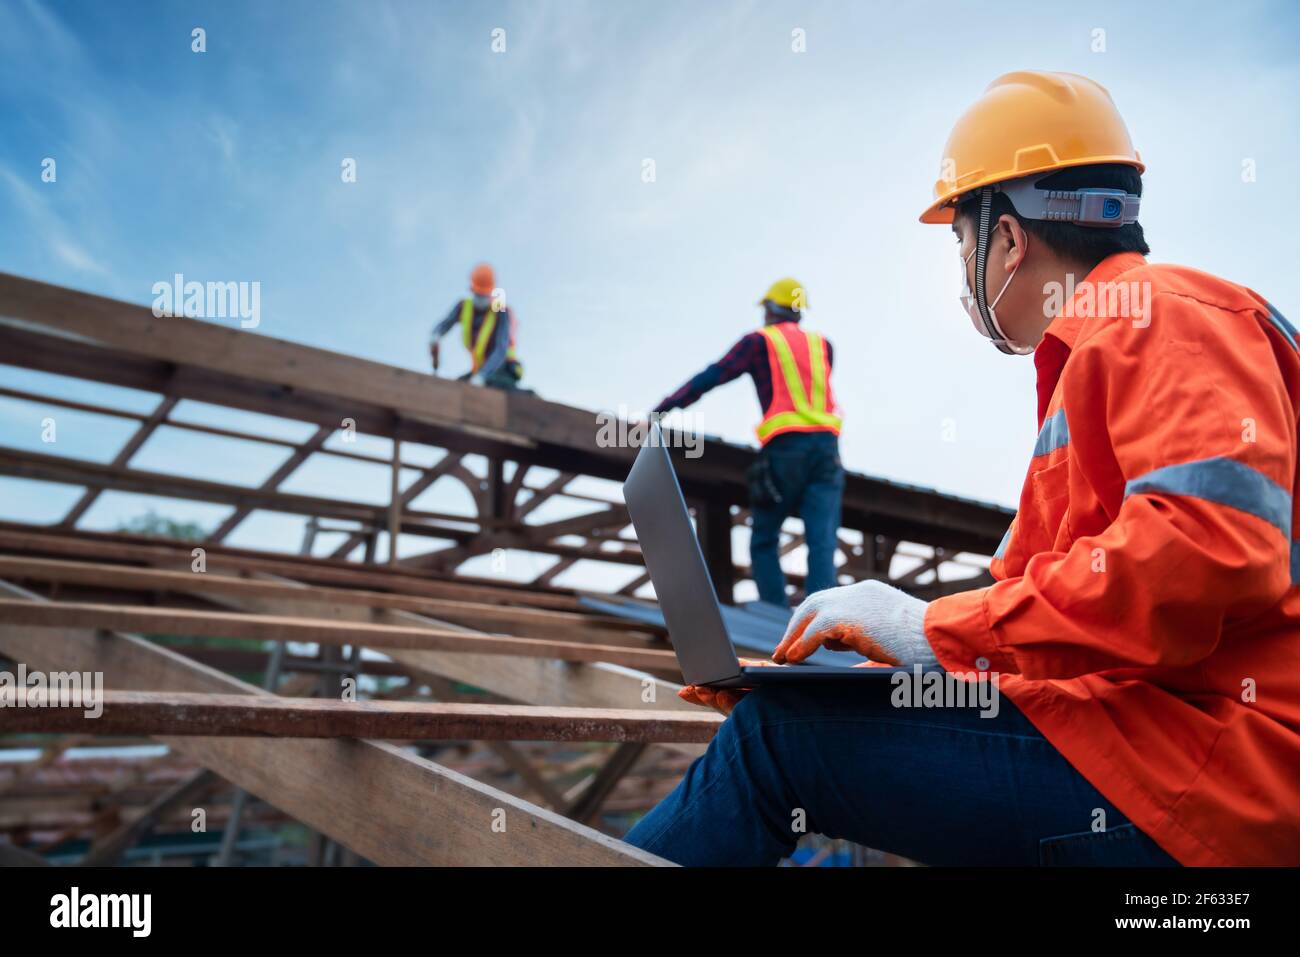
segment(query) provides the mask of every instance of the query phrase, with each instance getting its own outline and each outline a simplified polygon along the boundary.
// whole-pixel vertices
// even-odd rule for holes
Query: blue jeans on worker
[[[780,565],[779,546],[781,525],[788,516],[798,515],[804,523],[808,556],[805,588],[807,595],[836,585],[834,558],[840,521],[844,474],[839,454],[837,435],[828,431],[783,433],[771,439],[758,454],[767,461],[770,478],[781,500],[773,505],[751,501],[752,524],[750,549],[752,574],[761,600],[788,607],[785,577]]]
[[[1082,777],[1006,697],[998,696],[996,716],[983,717],[980,708],[903,708],[892,705],[893,684],[884,677],[854,683],[773,685],[747,693],[675,789],[628,832],[627,842],[684,866],[769,866],[790,855],[803,831],[844,839],[931,865],[1089,865],[1178,866],[1173,860]]]

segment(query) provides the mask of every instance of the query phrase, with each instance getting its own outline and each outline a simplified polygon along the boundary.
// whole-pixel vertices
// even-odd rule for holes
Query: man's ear
[[[1008,272],[1018,267],[1026,256],[1028,241],[1027,234],[1018,220],[1013,216],[1005,214],[999,218],[995,231],[995,235],[998,241],[1005,244],[1004,269]]]

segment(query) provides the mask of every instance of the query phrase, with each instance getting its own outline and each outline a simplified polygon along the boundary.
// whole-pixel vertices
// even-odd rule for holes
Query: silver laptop
[[[803,664],[783,666],[741,666],[726,630],[720,608],[687,507],[659,427],[653,424],[624,484],[623,495],[686,683],[722,687],[750,687],[784,681],[877,680],[908,669],[887,667],[860,668]]]

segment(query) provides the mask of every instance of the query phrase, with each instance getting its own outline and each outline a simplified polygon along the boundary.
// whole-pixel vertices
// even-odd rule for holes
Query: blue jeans
[[[771,439],[760,453],[770,463],[772,480],[783,499],[779,504],[763,507],[753,504],[750,551],[752,573],[761,600],[787,607],[786,580],[779,561],[779,542],[781,525],[788,516],[797,514],[804,522],[808,557],[808,570],[805,586],[806,594],[836,586],[834,555],[840,521],[844,474],[839,455],[837,437],[829,431],[784,433]]]
[[[998,697],[998,715],[985,718],[977,708],[898,708],[891,705],[892,683],[872,679],[860,684],[769,686],[746,694],[712,740],[706,753],[692,763],[679,785],[627,834],[627,842],[685,866],[769,866],[790,855],[803,831],[851,841],[932,865],[1034,865],[1045,864],[1178,866],[1173,860],[1088,783],[1005,697]]]

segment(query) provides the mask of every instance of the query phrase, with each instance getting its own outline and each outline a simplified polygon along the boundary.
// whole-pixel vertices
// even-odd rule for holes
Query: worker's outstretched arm
[[[710,390],[720,385],[733,380],[749,371],[756,357],[756,350],[765,349],[761,336],[755,332],[741,338],[721,359],[707,367],[656,406],[653,413],[663,413],[675,408],[685,408],[697,401]]]
[[[459,302],[445,317],[436,324],[431,333],[430,346],[430,351],[433,368],[437,371],[439,364],[439,344],[442,337],[459,321],[460,307]]]
[[[431,339],[431,343],[435,344],[454,326],[459,322],[461,307],[458,302],[443,319],[438,322],[432,330]]]
[[[1106,526],[1079,527],[1090,511],[1068,517],[1056,551],[1033,555],[1020,575],[979,590],[937,599],[926,612],[925,633],[940,662],[948,669],[968,670],[982,657],[992,670],[1038,679],[1067,678],[1111,668],[1194,665],[1215,650],[1225,619],[1254,616],[1278,602],[1291,584],[1292,484],[1296,466],[1295,412],[1266,334],[1251,313],[1228,314],[1172,294],[1156,295],[1147,328],[1117,319],[1077,346],[1061,380],[1068,433],[1069,443],[1059,461],[1031,477],[1021,501],[1023,513],[1036,496],[1069,495],[1072,502],[1096,493],[1104,504],[1122,488],[1122,502]]]

